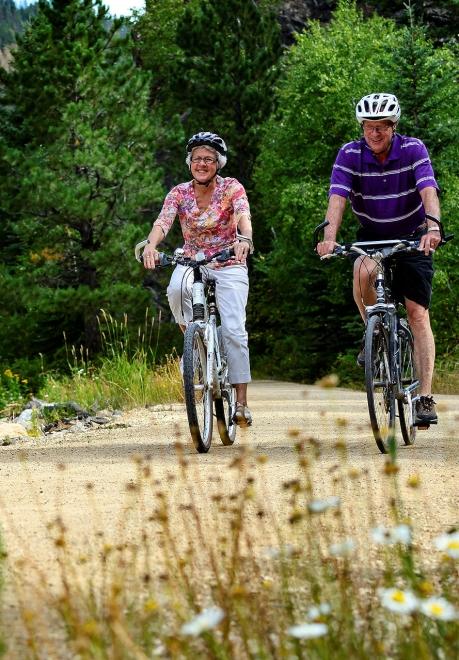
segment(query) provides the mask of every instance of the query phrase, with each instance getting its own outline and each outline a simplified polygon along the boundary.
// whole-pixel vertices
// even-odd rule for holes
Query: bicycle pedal
[[[437,420],[435,420],[428,423],[422,422],[416,423],[415,421],[414,426],[415,426],[420,430],[428,430],[431,425],[435,425],[438,423]]]

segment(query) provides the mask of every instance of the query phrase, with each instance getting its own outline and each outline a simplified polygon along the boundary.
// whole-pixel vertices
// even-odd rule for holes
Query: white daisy
[[[388,589],[380,589],[379,593],[382,605],[389,610],[402,614],[404,613],[408,614],[416,610],[418,606],[418,601],[415,595],[409,591],[405,591],[395,588],[390,588]]]
[[[432,618],[444,621],[451,621],[458,618],[458,614],[454,606],[442,597],[430,597],[430,598],[420,601],[420,609],[423,614]]]
[[[279,547],[265,547],[263,550],[263,555],[268,559],[276,559],[280,557],[289,557],[293,555],[295,551],[295,546],[287,544]]]
[[[328,615],[331,611],[331,606],[327,603],[322,603],[317,606],[314,606],[310,608],[307,614],[308,619],[313,620],[318,619],[319,617]]]
[[[308,503],[308,510],[312,513],[320,513],[325,511],[330,508],[335,507],[339,507],[341,503],[340,497],[336,496],[332,496],[324,499],[317,499],[313,500]]]
[[[311,639],[320,637],[328,633],[328,625],[321,623],[304,623],[302,624],[295,625],[288,628],[288,634],[294,637],[301,639]]]
[[[434,539],[434,544],[437,549],[443,552],[452,558],[457,559],[459,558],[459,531],[454,532],[442,534]]]
[[[347,556],[351,555],[354,551],[356,547],[356,542],[352,539],[348,538],[339,543],[335,543],[330,545],[329,549],[329,553],[333,556]]]
[[[397,543],[410,544],[412,540],[412,535],[411,528],[405,524],[401,524],[391,528],[387,528],[383,526],[378,526],[372,529],[370,533],[373,540],[375,542],[382,545],[392,545]]]
[[[198,636],[203,632],[216,627],[221,622],[224,617],[224,613],[221,608],[214,606],[204,610],[190,621],[184,624],[181,628],[181,633],[184,635]]]

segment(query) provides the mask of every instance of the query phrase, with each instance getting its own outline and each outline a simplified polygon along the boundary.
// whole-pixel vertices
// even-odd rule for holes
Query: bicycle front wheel
[[[191,323],[185,330],[183,360],[183,372],[185,399],[188,421],[193,442],[198,452],[203,453],[207,452],[211,446],[213,419],[212,402],[213,404],[212,388],[207,382],[207,354],[202,335],[202,331],[198,323]]]
[[[416,396],[417,390],[417,380],[415,370],[413,355],[413,338],[410,329],[404,324],[400,323],[399,328],[400,371],[400,384],[404,394],[403,399],[398,399],[398,407],[400,426],[402,435],[405,445],[411,445],[415,442],[416,428],[414,424],[414,409],[413,400]]]
[[[390,441],[395,442],[395,398],[391,384],[390,367],[390,355],[387,335],[381,318],[377,316],[371,316],[368,321],[365,336],[365,377],[369,414],[374,437],[378,447],[382,453],[387,453]]]
[[[233,420],[233,416],[236,408],[236,393],[229,380],[228,374],[227,357],[223,339],[222,329],[219,325],[217,332],[219,350],[222,363],[222,372],[220,381],[221,393],[221,398],[215,399],[215,411],[219,436],[224,446],[232,445],[235,440],[237,427]]]

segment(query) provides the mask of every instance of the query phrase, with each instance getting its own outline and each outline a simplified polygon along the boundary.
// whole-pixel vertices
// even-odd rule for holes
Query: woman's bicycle
[[[234,256],[232,248],[226,248],[208,259],[203,252],[196,253],[194,259],[183,257],[183,252],[179,247],[173,255],[159,253],[158,267],[162,267],[179,264],[190,268],[193,274],[192,289],[192,321],[187,326],[185,331],[182,363],[185,400],[189,426],[193,442],[198,452],[203,453],[208,452],[211,445],[213,428],[214,408],[220,439],[224,445],[233,445],[236,435],[236,425],[233,420],[236,407],[236,397],[234,388],[229,381],[227,360],[221,328],[218,324],[218,310],[216,300],[216,281],[210,277],[203,278],[203,270],[206,265],[213,263],[224,262]],[[141,262],[143,249],[148,241],[143,241],[135,246],[135,258]]]
[[[348,255],[352,253],[368,257],[375,263],[376,275],[374,283],[377,299],[375,304],[366,306],[367,320],[364,341],[365,363],[365,381],[368,407],[372,431],[378,447],[382,453],[387,453],[395,444],[395,420],[398,415],[404,445],[412,445],[415,440],[417,428],[428,428],[429,424],[416,422],[415,405],[419,397],[418,392],[419,382],[417,378],[413,353],[413,338],[408,322],[401,314],[402,305],[394,299],[391,288],[393,256],[397,254],[417,250],[420,240],[363,241],[337,246],[333,254],[325,255],[321,259]],[[314,230],[314,249],[317,245],[319,232],[329,224],[326,220]],[[445,237],[443,227],[439,221],[439,227],[441,234],[441,245],[450,240],[452,236]]]

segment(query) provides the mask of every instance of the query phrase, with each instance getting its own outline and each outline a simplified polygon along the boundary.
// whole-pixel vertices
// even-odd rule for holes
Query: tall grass
[[[40,397],[55,401],[74,400],[87,409],[116,408],[128,409],[155,404],[182,400],[183,396],[177,355],[168,356],[160,366],[156,362],[156,353],[159,329],[159,320],[155,329],[155,318],[149,318],[147,309],[143,327],[138,328],[136,341],[132,342],[126,314],[120,322],[102,309],[98,319],[102,346],[102,356],[96,363],[92,363],[83,347],[78,350],[73,346],[69,349],[66,344],[68,363],[71,375],[67,377],[48,375],[39,393]]]
[[[279,487],[270,480],[270,461],[243,448],[235,449],[228,468],[204,484],[180,442],[176,443],[177,469],[158,480],[147,457],[135,457],[132,477],[126,482],[126,499],[116,536],[110,537],[97,504],[95,485],[86,485],[95,533],[83,552],[74,550],[72,531],[60,515],[49,526],[56,554],[51,566],[58,566],[58,590],[50,590],[47,565],[40,568],[36,598],[22,598],[23,639],[15,642],[15,657],[75,657],[85,659],[207,658],[216,659],[302,658],[309,659],[399,658],[403,660],[425,658],[454,659],[459,655],[458,598],[459,534],[451,532],[436,539],[425,539],[409,518],[400,492],[408,487],[420,506],[430,507],[428,497],[415,473],[401,485],[396,460],[388,459],[378,475],[383,497],[376,503],[372,476],[347,465],[344,424],[336,444],[336,464],[328,480],[334,489],[323,498],[319,443],[296,429],[289,432],[297,452],[297,469]],[[363,517],[352,503],[366,501]]]

